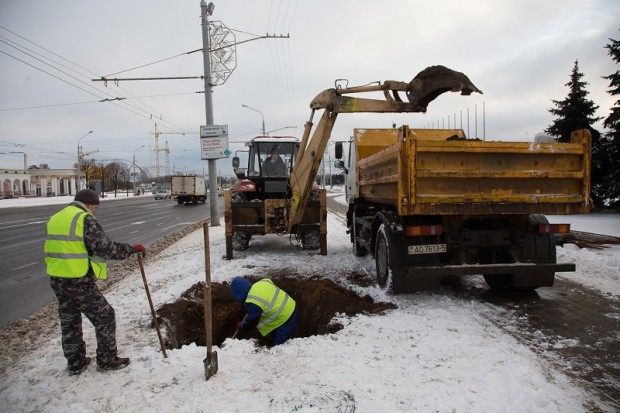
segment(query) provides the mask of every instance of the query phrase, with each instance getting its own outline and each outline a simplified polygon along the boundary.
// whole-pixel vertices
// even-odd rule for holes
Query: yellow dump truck
[[[438,288],[441,277],[481,274],[492,289],[532,289],[553,284],[555,272],[575,271],[575,264],[556,262],[555,232],[569,232],[569,226],[562,224],[550,225],[544,214],[577,214],[589,212],[591,136],[587,129],[573,132],[570,143],[504,142],[467,139],[462,130],[411,129],[405,126],[397,129],[357,129],[349,146],[348,165],[338,162],[347,174],[346,195],[349,206],[347,221],[355,256],[363,256],[370,253],[375,257],[378,285],[394,293]],[[336,145],[336,157],[341,159],[343,150],[342,142]]]

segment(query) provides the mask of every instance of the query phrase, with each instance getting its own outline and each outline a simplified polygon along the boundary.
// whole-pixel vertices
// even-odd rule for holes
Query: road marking
[[[39,264],[36,262],[27,264],[17,267],[13,268],[12,271],[20,270],[26,268]]]
[[[34,225],[38,224],[47,223],[47,221],[32,221],[34,222],[29,222],[24,224],[12,225],[5,226],[0,228],[1,229],[11,228],[25,226],[30,225]]]

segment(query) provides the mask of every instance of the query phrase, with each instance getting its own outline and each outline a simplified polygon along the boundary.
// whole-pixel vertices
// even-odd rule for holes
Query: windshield
[[[255,143],[250,152],[249,167],[249,176],[278,177],[286,177],[290,172],[294,162],[294,158],[296,154],[298,144],[295,142],[262,142]]]

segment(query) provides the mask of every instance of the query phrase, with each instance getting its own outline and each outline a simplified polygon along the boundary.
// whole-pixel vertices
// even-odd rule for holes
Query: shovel
[[[143,265],[141,252],[137,254],[138,261],[142,276],[147,296],[152,314],[154,324],[156,329],[160,344],[161,349],[163,354],[166,359],[167,356],[163,341],[160,330],[156,314],[153,304],[148,286],[146,277]]]
[[[204,293],[204,309],[205,331],[205,335],[207,351],[206,358],[203,360],[205,372],[205,379],[208,381],[210,377],[216,374],[218,370],[218,365],[217,352],[212,351],[212,316],[211,285],[210,257],[209,246],[209,238],[208,223],[203,224],[204,234],[205,256],[205,267],[206,281],[203,293]]]

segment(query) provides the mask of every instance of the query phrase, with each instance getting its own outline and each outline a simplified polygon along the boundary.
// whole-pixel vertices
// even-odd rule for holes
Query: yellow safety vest
[[[47,224],[47,237],[44,248],[46,266],[48,275],[63,278],[80,278],[85,276],[88,272],[90,265],[97,279],[107,280],[107,265],[103,258],[96,256],[89,256],[84,240],[84,221],[86,216],[91,214],[74,205],[70,205],[52,216]]]
[[[256,305],[261,308],[262,312],[257,328],[262,335],[265,336],[275,329],[284,324],[294,312],[296,304],[294,300],[285,292],[279,288],[270,279],[262,279],[254,284],[251,288],[246,299],[246,303],[251,303]]]

